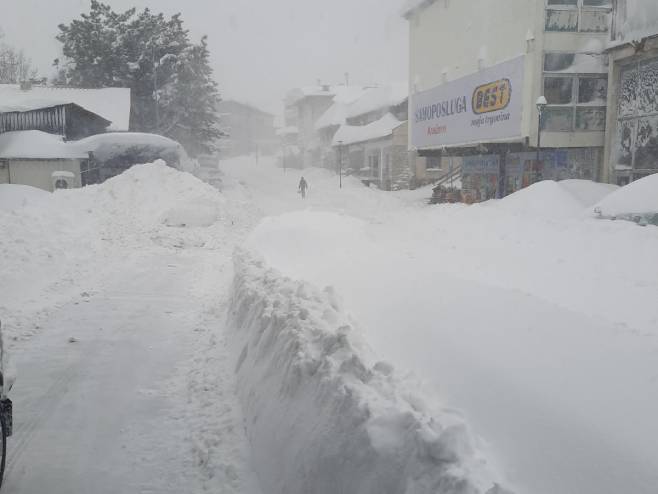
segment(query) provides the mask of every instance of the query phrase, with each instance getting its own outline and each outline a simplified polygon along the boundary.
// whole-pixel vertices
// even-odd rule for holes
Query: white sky
[[[408,41],[406,21],[399,16],[401,0],[257,0],[249,2],[242,0],[106,0],[114,9],[125,9],[132,6],[145,7],[171,14],[180,11],[195,40],[203,34],[208,34],[216,77],[224,99],[233,98],[249,102],[279,113],[283,94],[292,87],[314,84],[317,79],[332,83],[343,82],[345,72],[349,72],[351,83],[383,83],[407,80]],[[58,24],[67,23],[89,7],[89,0],[0,0],[0,27],[5,34],[5,41],[25,50],[45,75],[51,75],[51,61],[60,54],[59,44],[55,39]]]

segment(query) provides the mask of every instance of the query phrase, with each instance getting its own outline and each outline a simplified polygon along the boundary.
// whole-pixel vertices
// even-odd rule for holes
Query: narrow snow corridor
[[[149,253],[120,266],[97,289],[62,307],[47,320],[40,334],[14,348],[19,378],[14,390],[15,434],[9,441],[9,456],[3,493],[135,492],[144,493],[217,492],[258,494],[257,482],[249,470],[248,450],[235,397],[229,357],[223,345],[224,315],[220,303],[231,277],[230,258],[220,253]]]

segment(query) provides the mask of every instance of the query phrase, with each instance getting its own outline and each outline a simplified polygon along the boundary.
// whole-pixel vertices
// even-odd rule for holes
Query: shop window
[[[637,127],[636,141],[635,160],[634,164],[636,169],[658,169],[658,115],[640,119],[638,120]]]
[[[617,170],[621,167],[627,168],[632,181],[650,173],[655,172],[658,168],[658,59],[633,64],[622,69],[620,78],[616,152],[617,164]]]
[[[633,68],[624,71],[621,76],[619,95],[619,107],[618,112],[620,117],[625,117],[634,116],[638,98],[639,80],[639,70]]]
[[[610,18],[610,14],[612,10],[612,0],[547,0],[545,30],[551,32],[576,32],[605,33],[609,31]]]
[[[643,114],[658,113],[658,59],[650,62],[643,64],[640,72],[638,92],[638,111]]]

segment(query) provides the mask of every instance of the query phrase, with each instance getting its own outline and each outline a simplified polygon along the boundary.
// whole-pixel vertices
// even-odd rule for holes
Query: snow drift
[[[240,354],[236,367],[239,393],[257,471],[262,484],[268,486],[268,492],[283,494],[335,494],[339,492],[366,494],[427,494],[440,492],[444,494],[500,494],[507,491],[499,486],[490,466],[485,462],[477,440],[472,436],[460,415],[442,409],[413,391],[418,385],[397,376],[390,364],[374,360],[362,342],[360,334],[344,315],[332,289],[318,290],[305,283],[290,280],[267,268],[261,260],[244,251],[236,252],[233,294],[229,312],[229,324],[235,328],[236,354]]]
[[[33,308],[45,305],[54,306],[79,294],[75,287],[79,279],[92,273],[101,278],[104,271],[113,269],[117,262],[124,262],[127,256],[140,256],[146,244],[154,249],[181,249],[185,247],[216,249],[228,244],[227,230],[233,230],[234,217],[245,215],[239,209],[245,206],[231,204],[214,188],[191,175],[174,169],[160,162],[135,166],[102,184],[50,193],[22,185],[0,185],[0,250],[3,254],[3,261],[0,265],[0,313],[5,314],[8,338],[32,335],[37,324]]]
[[[624,186],[613,193],[607,196],[596,205],[603,215],[616,215],[632,213],[641,213],[658,212],[658,174],[653,174]]]

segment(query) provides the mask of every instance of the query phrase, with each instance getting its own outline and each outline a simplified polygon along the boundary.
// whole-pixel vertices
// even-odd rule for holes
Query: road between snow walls
[[[262,485],[272,494],[325,494],[348,493],[371,494],[506,494],[512,492],[499,485],[500,480],[480,452],[479,442],[458,413],[439,408],[412,378],[402,379],[387,362],[376,362],[363,340],[358,328],[344,313],[332,288],[319,290],[304,282],[291,280],[268,268],[260,258],[240,248],[234,255],[235,271],[228,317],[237,359],[238,391],[256,470]]]

